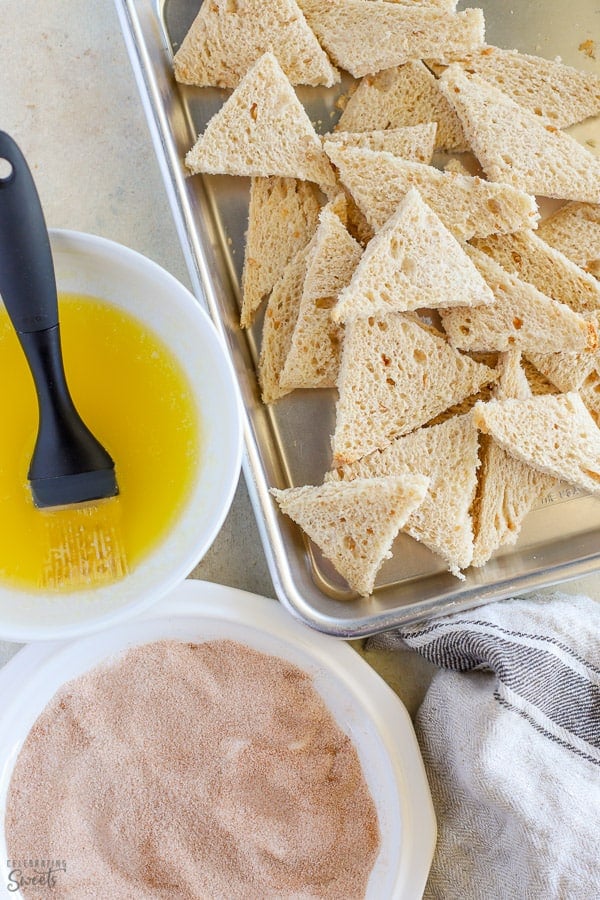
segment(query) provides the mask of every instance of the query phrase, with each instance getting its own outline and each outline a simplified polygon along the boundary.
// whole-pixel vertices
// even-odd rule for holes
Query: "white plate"
[[[408,713],[396,695],[354,650],[336,639],[316,633],[291,618],[275,601],[223,586],[186,580],[152,609],[136,619],[100,633],[69,642],[37,643],[22,649],[0,672],[0,694],[5,702],[0,715],[0,809],[5,809],[7,793],[13,767],[22,745],[35,720],[62,685],[129,647],[163,639],[193,640],[232,639],[264,652],[283,657],[307,672],[339,725],[350,737],[359,754],[365,777],[378,811],[382,846],[369,882],[367,897],[372,900],[417,900],[423,892],[434,849],[436,830],[433,809],[422,760]],[[3,820],[0,826],[0,886],[8,885],[7,854]],[[68,880],[68,846],[64,851]]]

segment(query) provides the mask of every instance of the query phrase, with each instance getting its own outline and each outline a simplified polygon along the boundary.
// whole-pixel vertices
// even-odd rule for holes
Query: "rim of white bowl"
[[[177,298],[173,302],[187,306],[187,312],[194,316],[211,335],[211,345],[216,348],[215,361],[219,368],[218,376],[226,386],[226,395],[231,398],[228,425],[230,440],[228,444],[229,464],[223,471],[226,475],[220,494],[222,501],[209,519],[203,515],[203,523],[206,527],[204,539],[189,549],[161,580],[159,588],[148,586],[132,596],[128,594],[122,604],[70,624],[47,625],[0,622],[0,639],[15,642],[29,642],[63,640],[78,637],[108,628],[120,622],[131,619],[154,605],[187,577],[204,556],[216,538],[230,509],[240,476],[243,446],[242,409],[239,391],[232,364],[226,351],[223,338],[198,300],[184,285],[160,265],[137,251],[110,239],[93,234],[74,230],[49,228],[52,253],[71,250],[143,269],[156,283],[160,283]],[[77,597],[83,601],[93,593],[95,600],[105,591],[115,591],[115,585],[129,585],[135,579],[135,572],[143,568],[145,559],[129,577],[105,588],[74,592],[64,597]],[[180,518],[191,514],[189,499]],[[39,595],[23,593],[23,597],[30,596],[38,601]],[[22,596],[18,590],[14,596]]]

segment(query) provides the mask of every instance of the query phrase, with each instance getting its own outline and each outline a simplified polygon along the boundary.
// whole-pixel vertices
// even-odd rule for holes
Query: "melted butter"
[[[130,571],[163,539],[189,494],[200,451],[200,427],[189,382],[178,362],[160,338],[134,317],[99,299],[62,294],[59,300],[64,361],[70,390],[82,418],[115,460],[120,494],[118,499],[123,541]],[[27,482],[27,473],[37,431],[38,413],[34,387],[24,356],[4,308],[0,310],[0,581],[19,587],[36,590],[40,583],[47,533],[41,520],[45,513],[35,509]]]

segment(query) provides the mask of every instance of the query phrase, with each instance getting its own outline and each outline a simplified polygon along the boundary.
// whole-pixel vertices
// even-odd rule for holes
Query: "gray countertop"
[[[0,32],[0,126],[18,141],[33,171],[49,226],[64,227],[98,234],[130,246],[156,261],[189,287],[188,277],[112,0],[55,0],[51,4],[32,0],[2,0],[3,26]],[[194,571],[192,576],[275,597],[249,499],[242,478],[226,523],[207,556]],[[414,712],[428,683],[431,669],[412,652],[389,654],[378,652],[365,655]],[[571,583],[567,590],[600,596],[600,577]],[[6,662],[19,646],[0,642],[0,665]],[[355,643],[356,650],[364,651],[359,641]]]

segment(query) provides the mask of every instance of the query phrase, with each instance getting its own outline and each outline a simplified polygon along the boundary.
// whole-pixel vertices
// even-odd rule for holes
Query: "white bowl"
[[[401,701],[365,661],[347,644],[313,631],[290,617],[276,601],[218,585],[191,580],[184,582],[158,605],[133,621],[74,642],[30,645],[19,652],[0,672],[0,696],[6,699],[0,712],[0,809],[5,810],[9,783],[18,754],[31,727],[58,689],[65,683],[130,647],[164,639],[201,642],[216,639],[232,639],[269,654],[287,659],[307,672],[340,727],[349,735],[358,753],[363,771],[378,812],[381,847],[368,884],[367,900],[417,900],[422,895],[432,859],[436,833],[434,812],[422,761],[410,718]],[[0,823],[0,884],[8,885],[7,852],[3,817]],[[68,888],[68,846],[63,852],[67,867],[63,887]]]
[[[71,231],[54,230],[50,233],[58,290],[97,297],[113,303],[146,324],[164,341],[184,370],[191,385],[201,425],[201,454],[188,499],[163,540],[122,580],[106,586],[67,593],[49,594],[0,586],[0,639],[23,642],[68,638],[103,628],[135,615],[150,606],[185,578],[205,554],[221,527],[232,501],[240,471],[242,447],[241,407],[234,375],[219,334],[193,295],[161,267],[136,252],[103,238]]]

